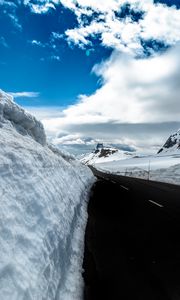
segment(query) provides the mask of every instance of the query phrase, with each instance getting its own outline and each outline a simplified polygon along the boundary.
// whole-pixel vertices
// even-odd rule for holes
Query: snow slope
[[[115,148],[109,147],[104,147],[104,148],[96,150],[86,155],[80,159],[82,163],[92,165],[95,163],[99,163],[115,161],[128,158],[132,156],[133,155],[129,152],[125,152],[121,150]]]
[[[169,183],[180,184],[180,155],[174,155],[156,155],[140,157],[136,157],[124,160],[100,163],[94,164],[94,167],[104,172],[108,172],[114,174],[133,177],[145,179],[149,179],[157,181],[165,182]]]
[[[163,146],[158,152],[158,154],[164,155],[167,154],[167,155],[174,154],[180,154],[180,128],[178,131],[171,135],[170,136],[167,140]]]
[[[180,185],[180,128],[178,131],[171,135],[161,149],[155,155],[143,156],[135,156],[129,155],[128,159],[122,156],[118,157],[117,153],[113,154],[109,159],[104,159],[102,160],[98,158],[96,159],[90,157],[89,161],[87,161],[87,164],[93,164],[95,168],[99,169],[100,171],[127,176],[164,182],[178,184]],[[115,155],[117,159],[113,159],[113,155]]]
[[[0,91],[0,204],[1,208],[0,213],[0,299],[5,300],[80,300],[82,296],[82,289],[83,283],[81,275],[82,267],[84,234],[87,217],[86,209],[89,190],[95,179],[89,169],[52,146],[47,145],[44,130],[42,124],[14,103],[10,96]]]

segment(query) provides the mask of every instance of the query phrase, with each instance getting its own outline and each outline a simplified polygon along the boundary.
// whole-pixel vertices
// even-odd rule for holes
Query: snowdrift
[[[148,180],[158,181],[180,185],[180,170],[179,155],[166,156],[153,155],[155,156],[147,156],[136,158],[131,158],[129,159],[109,162],[99,163],[94,164],[95,168],[101,171],[118,175],[126,176]]]
[[[52,146],[48,146],[42,124],[12,101],[11,97],[0,90],[0,199],[1,203],[0,218],[0,299],[7,300],[46,300],[50,299],[63,300],[81,300],[83,283],[81,273],[83,254],[84,234],[87,217],[86,209],[89,190],[94,181],[94,177],[89,169]]]

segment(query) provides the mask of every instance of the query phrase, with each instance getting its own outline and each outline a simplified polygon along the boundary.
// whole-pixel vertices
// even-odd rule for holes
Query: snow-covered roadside
[[[80,300],[82,296],[82,289],[83,283],[81,273],[83,255],[84,235],[87,217],[86,211],[88,195],[94,179],[90,169],[74,160],[71,156],[67,156],[52,146],[47,145],[43,126],[37,120],[14,103],[10,96],[0,91],[0,199],[1,203],[0,218],[0,299],[7,300],[39,300],[43,299],[70,300]]]
[[[132,158],[124,160],[115,161],[103,163],[95,163],[94,166],[97,169],[101,171],[119,175],[127,176],[149,180],[151,180],[169,183],[176,184],[180,185],[180,155],[167,155],[163,156],[157,155],[155,156],[142,157],[136,158]]]

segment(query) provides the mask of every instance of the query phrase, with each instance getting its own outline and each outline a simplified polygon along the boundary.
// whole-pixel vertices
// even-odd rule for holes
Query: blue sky
[[[178,58],[180,37],[180,2],[176,0],[161,0],[157,1],[149,0],[140,1],[128,0],[109,0],[105,1],[85,0],[0,0],[0,75],[1,89],[7,92],[11,92],[16,102],[28,109],[41,119],[50,138],[59,145],[66,147],[86,148],[101,140],[113,144],[142,150],[150,146],[156,151],[165,137],[179,126],[178,93],[178,88],[174,88],[175,82],[179,80],[179,62]],[[139,134],[132,133],[132,123],[138,127]],[[173,94],[173,104],[168,97]],[[145,142],[147,135],[149,142]]]
[[[65,106],[72,103],[76,100],[77,95],[83,93],[90,94],[98,87],[98,78],[90,72],[94,64],[108,57],[112,50],[101,47],[98,47],[98,41],[94,43],[93,48],[89,47],[85,50],[71,45],[71,48],[64,38],[58,39],[53,38],[53,32],[60,34],[64,34],[65,30],[72,28],[77,24],[76,17],[69,9],[65,8],[61,5],[57,5],[56,8],[42,14],[33,13],[29,6],[19,5],[15,8],[9,5],[4,4],[0,14],[0,34],[1,38],[0,43],[0,75],[1,89],[12,92],[29,91],[34,91],[39,93],[38,97],[31,99],[23,97],[15,99],[19,104],[29,106]],[[7,13],[15,15],[18,19],[14,21]]]

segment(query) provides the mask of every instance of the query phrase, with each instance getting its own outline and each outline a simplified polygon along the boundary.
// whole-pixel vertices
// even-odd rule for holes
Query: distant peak
[[[171,152],[170,153],[178,151],[180,152],[180,129],[178,129],[175,133],[171,134],[167,140],[166,141],[162,148],[159,150],[157,154],[163,153],[167,153]]]

